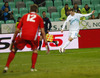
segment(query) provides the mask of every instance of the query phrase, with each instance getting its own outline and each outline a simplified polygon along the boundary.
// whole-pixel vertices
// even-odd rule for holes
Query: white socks
[[[70,43],[69,39],[64,45],[63,48],[65,49]]]

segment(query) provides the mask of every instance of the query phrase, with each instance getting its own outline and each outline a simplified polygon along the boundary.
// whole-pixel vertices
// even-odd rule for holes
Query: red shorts
[[[25,46],[25,45],[29,44],[30,45],[32,50],[33,50],[37,49],[38,45],[38,38],[36,41],[30,40],[25,40],[23,39],[18,36],[16,40],[15,39],[15,44],[14,45],[17,49],[22,50]]]

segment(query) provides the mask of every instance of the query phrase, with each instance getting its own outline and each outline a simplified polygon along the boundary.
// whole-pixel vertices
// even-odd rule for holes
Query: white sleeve
[[[92,13],[88,13],[90,14],[79,14],[80,17],[86,17],[92,15]]]
[[[67,22],[69,21],[69,17],[67,17],[67,18],[63,25],[62,29],[63,31],[65,27]]]

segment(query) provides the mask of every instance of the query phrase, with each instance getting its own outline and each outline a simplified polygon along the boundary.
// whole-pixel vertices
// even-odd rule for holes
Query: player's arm
[[[16,37],[20,30],[18,27],[15,32],[13,37],[12,42],[14,42]]]
[[[87,14],[80,14],[80,17],[86,17],[92,15],[95,11],[94,9],[91,13]]]
[[[66,25],[66,24],[69,20],[69,16],[64,23],[62,27],[61,31],[62,33],[64,29]]]
[[[10,47],[10,50],[14,49],[13,48],[13,44],[14,46],[15,39],[20,30],[17,28],[14,34]]]
[[[48,31],[48,33],[51,29],[52,25],[50,20],[48,19],[49,26]]]
[[[21,20],[18,25],[13,37],[10,47],[10,50],[14,49],[13,48],[13,44],[14,46],[15,39],[18,33],[19,33],[22,26],[22,20]]]

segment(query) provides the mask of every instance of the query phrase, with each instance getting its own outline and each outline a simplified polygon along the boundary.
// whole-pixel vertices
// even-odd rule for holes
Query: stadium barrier
[[[50,35],[51,33],[54,37],[54,40],[57,41],[58,41],[58,46],[57,46],[53,43],[49,43],[50,50],[56,50],[60,48],[67,40],[66,38],[68,38],[68,32],[70,31],[64,31],[64,33],[62,33],[59,31],[55,32],[50,32]],[[3,52],[9,52],[10,51],[9,48],[11,42],[13,37],[13,34],[1,34],[0,37],[1,42],[0,43],[0,53]],[[73,49],[73,48],[77,49],[78,47],[78,39],[74,40],[67,48],[68,49]],[[29,44],[28,46],[27,44],[23,50],[24,51],[31,51]],[[45,50],[45,45],[43,41],[42,48],[40,49]],[[39,39],[39,36],[38,37]]]
[[[93,20],[81,20],[80,23],[80,29],[98,29],[99,28],[100,30],[100,19],[97,19]],[[52,30],[61,30],[61,29],[63,25],[64,21],[60,21],[58,22],[52,22]],[[69,30],[69,23],[67,23],[66,27],[65,25],[65,30]]]
[[[80,34],[81,36],[82,37],[78,38],[79,48],[95,48],[99,47],[100,49],[100,29],[89,29],[87,30],[80,30]]]
[[[7,33],[14,33],[15,31],[15,24],[2,24],[1,27],[1,32],[2,34]]]
[[[95,29],[100,28],[100,20],[98,19],[94,19],[96,20],[86,20],[80,21],[80,29]],[[2,34],[7,33],[13,33],[15,30],[15,24],[2,24],[1,27],[1,33],[4,33]],[[57,31],[61,30],[62,26],[64,22],[65,21],[58,21],[56,22],[52,22],[52,27],[51,31]],[[65,28],[65,30],[68,30],[69,28],[69,24],[68,22]]]
[[[100,47],[100,29],[89,29],[85,30],[80,30],[80,35],[82,36],[72,41],[68,47],[65,49],[72,49],[87,48],[91,48]],[[55,31],[57,32],[50,32],[50,34],[54,35],[54,40],[58,42],[58,46],[57,46],[53,43],[48,43],[50,48],[50,50],[57,50],[64,45],[64,44],[67,40],[69,36],[68,35],[69,31],[65,31],[62,33],[59,31]],[[14,34],[0,34],[0,53],[9,52],[10,52],[9,48],[13,35]],[[31,51],[30,46],[31,45],[26,45],[24,49],[21,51]],[[42,45],[42,50],[45,50],[45,46],[44,41]]]

